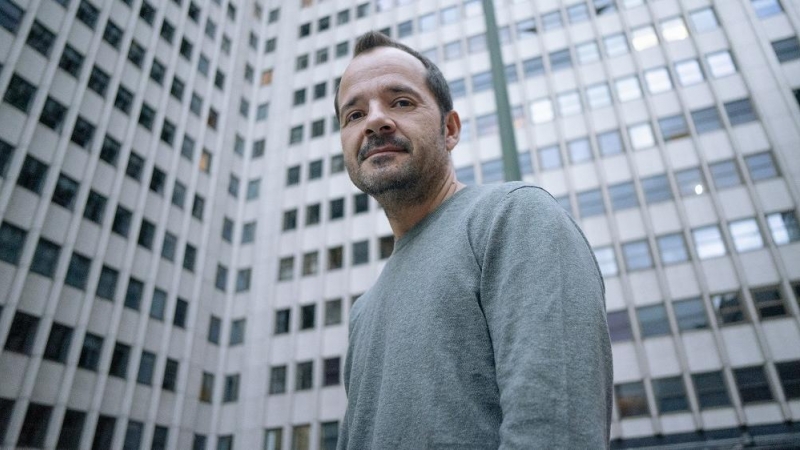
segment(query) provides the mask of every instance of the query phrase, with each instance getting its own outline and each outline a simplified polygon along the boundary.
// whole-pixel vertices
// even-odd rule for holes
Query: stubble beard
[[[435,180],[445,177],[449,159],[444,144],[444,136],[438,136],[431,142],[425,142],[423,148],[414,148],[408,139],[395,136],[372,138],[360,149],[357,164],[351,178],[356,187],[376,199],[387,211],[408,205],[421,203],[430,196],[435,184]],[[366,161],[362,158],[370,149],[386,145],[390,145],[403,149],[408,155],[395,155],[391,158],[375,155],[374,160]],[[422,151],[436,152],[427,162],[415,153]],[[393,160],[398,156],[405,159],[400,162]],[[372,165],[368,169],[365,164]]]

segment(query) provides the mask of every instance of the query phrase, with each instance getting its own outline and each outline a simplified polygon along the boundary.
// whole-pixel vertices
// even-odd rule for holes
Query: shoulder
[[[566,214],[551,194],[541,187],[529,183],[519,182],[509,182],[500,184],[471,187],[474,191],[469,213],[471,224],[478,227],[491,225],[493,221],[499,218],[510,218],[517,213],[524,218],[531,219],[545,217],[554,217],[563,218]]]

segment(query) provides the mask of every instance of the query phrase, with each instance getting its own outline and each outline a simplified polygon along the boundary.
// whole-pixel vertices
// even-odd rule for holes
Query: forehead
[[[379,47],[361,54],[354,58],[348,66],[343,75],[340,83],[339,96],[340,101],[347,101],[347,95],[353,91],[360,91],[371,87],[384,85],[394,82],[404,82],[423,91],[427,92],[426,77],[427,72],[422,62],[412,55],[402,50],[391,47]]]

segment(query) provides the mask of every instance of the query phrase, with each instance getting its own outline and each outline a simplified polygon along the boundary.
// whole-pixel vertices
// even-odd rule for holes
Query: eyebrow
[[[416,90],[409,86],[402,84],[394,84],[383,88],[383,91],[387,91],[395,94],[402,93],[408,94],[417,97],[420,95]],[[341,111],[344,111],[349,108],[355,105],[361,101],[363,97],[361,95],[357,95],[351,99],[342,106]]]

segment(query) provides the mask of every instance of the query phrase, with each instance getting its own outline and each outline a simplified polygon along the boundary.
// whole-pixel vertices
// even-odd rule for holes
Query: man
[[[339,449],[586,449],[608,447],[612,380],[610,346],[604,310],[604,286],[596,263],[582,233],[550,195],[541,189],[520,182],[469,188],[457,181],[449,153],[459,141],[460,121],[440,70],[421,54],[374,31],[359,38],[353,59],[343,75],[335,101],[346,167],[354,184],[382,204],[396,239],[395,249],[374,286],[352,306],[350,321],[350,341],[344,373],[348,404],[339,439]]]

